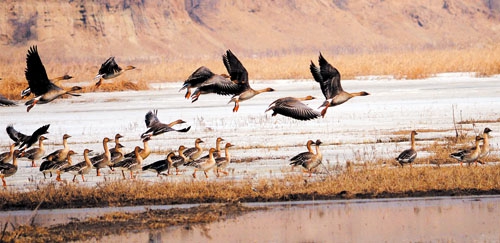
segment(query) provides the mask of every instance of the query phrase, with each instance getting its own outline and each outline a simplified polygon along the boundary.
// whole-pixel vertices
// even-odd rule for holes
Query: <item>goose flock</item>
[[[102,170],[109,170],[109,174],[121,170],[121,178],[135,179],[141,173],[149,171],[156,173],[157,177],[172,175],[171,170],[175,169],[175,175],[188,168],[193,168],[192,177],[196,178],[197,172],[202,171],[207,179],[209,170],[213,170],[217,177],[228,174],[226,168],[231,161],[230,148],[235,145],[218,137],[214,145],[205,150],[201,144],[205,142],[200,138],[195,139],[193,147],[188,147],[184,144],[178,146],[178,150],[169,152],[164,158],[150,163],[146,160],[152,152],[148,143],[153,137],[169,132],[190,132],[191,126],[176,128],[187,122],[181,119],[166,123],[161,122],[158,116],[158,110],[150,110],[145,116],[146,131],[139,135],[142,146],[136,145],[133,151],[125,154],[119,141],[123,136],[118,133],[113,138],[107,137],[102,138],[103,152],[91,157],[92,150],[85,148],[83,152],[83,161],[74,164],[71,157],[79,152],[70,149],[67,140],[72,137],[65,133],[62,138],[63,148],[47,153],[43,142],[48,139],[49,124],[40,127],[30,134],[26,135],[15,129],[13,125],[7,125],[6,132],[13,142],[9,147],[9,151],[0,153],[0,174],[4,188],[6,185],[5,178],[14,175],[17,170],[17,160],[23,158],[31,161],[31,167],[37,167],[37,162],[41,162],[39,169],[43,176],[57,174],[56,180],[60,182],[62,173],[72,174],[74,183],[79,175],[84,182],[85,176],[95,169],[98,177],[102,175]],[[184,82],[178,92],[185,90],[184,99],[191,99],[191,104],[199,100],[201,95],[213,94],[230,97],[228,103],[234,103],[233,112],[238,112],[241,102],[248,100],[260,94],[275,91],[275,88],[253,89],[250,85],[248,73],[245,67],[231,50],[227,50],[221,57],[228,74],[215,74],[208,67],[202,66],[196,69]],[[320,52],[317,65],[311,60],[309,67],[314,81],[318,83],[325,100],[316,110],[303,102],[316,99],[310,95],[303,97],[282,97],[271,102],[265,112],[272,111],[272,116],[281,115],[295,120],[304,121],[324,118],[329,107],[341,105],[354,97],[371,95],[365,91],[349,93],[342,88],[340,72],[327,61]],[[65,95],[80,96],[77,92],[83,88],[74,86],[67,90],[56,85],[55,81],[71,79],[69,75],[49,79],[35,45],[28,49],[25,74],[29,87],[22,91],[21,97],[35,96],[25,103],[28,112],[38,104],[47,104],[56,99]],[[306,151],[291,157],[289,164],[294,168],[298,166],[310,177],[317,167],[322,164],[323,158],[320,147],[323,142],[318,139],[306,141]],[[476,138],[474,148],[466,149],[450,154],[450,157],[457,159],[461,163],[483,163],[482,159],[489,154],[488,134],[492,129],[485,128],[482,136]],[[119,67],[114,57],[110,57],[103,63],[94,79],[96,88],[100,86],[103,80],[109,80],[137,67],[131,66]],[[411,167],[417,156],[415,141],[416,131],[412,131],[410,135],[411,147],[401,152],[395,159],[402,166],[407,163]],[[15,106],[16,102],[8,100],[0,94],[0,105]],[[31,147],[38,143],[38,147]],[[114,146],[109,144],[114,141]]]

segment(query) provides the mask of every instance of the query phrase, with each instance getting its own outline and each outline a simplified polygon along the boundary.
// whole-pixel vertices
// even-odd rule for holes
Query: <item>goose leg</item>
[[[185,98],[188,99],[190,98],[191,94],[190,88],[188,86],[187,91],[185,95]]]
[[[328,103],[324,106],[326,107],[321,111],[321,116],[324,118],[325,115],[329,106],[330,106],[330,103]]]
[[[82,182],[85,182],[85,179],[83,174],[81,175],[82,179]]]
[[[61,171],[57,171],[57,174],[56,181],[61,181],[60,172]]]
[[[233,112],[237,112],[239,108],[239,102],[237,99],[235,102],[235,105],[233,109]]]
[[[32,160],[32,167],[36,167],[36,163],[35,160]]]
[[[6,182],[3,176],[2,179],[3,187],[7,187]]]
[[[196,177],[196,171],[198,170],[195,169],[192,175],[195,179]]]
[[[72,181],[75,182],[76,180],[76,175],[74,175],[74,177]]]
[[[126,179],[125,175],[123,170],[122,169],[122,174],[124,181]]]
[[[100,169],[98,168],[96,168],[97,173],[95,174],[98,176],[100,176]]]
[[[208,180],[208,175],[206,171],[204,171],[205,176]]]

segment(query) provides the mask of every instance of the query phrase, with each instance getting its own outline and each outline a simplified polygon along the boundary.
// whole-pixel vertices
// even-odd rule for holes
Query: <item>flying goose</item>
[[[159,119],[158,120],[157,114],[158,110],[152,110],[154,111],[149,111],[145,116],[145,123],[148,130],[142,134],[141,133],[141,138],[149,137],[172,131],[181,132],[187,132],[190,130],[191,126],[181,129],[175,129],[171,127],[178,124],[181,124],[186,122],[180,119],[179,119],[168,124],[161,123]]]
[[[338,70],[329,63],[320,52],[319,59],[319,69],[311,60],[310,69],[315,81],[319,83],[323,94],[326,100],[324,102],[320,107],[325,107],[321,112],[322,117],[324,117],[329,106],[336,106],[342,104],[352,98],[358,96],[366,96],[370,94],[364,91],[359,92],[351,93],[344,91],[341,85],[341,76]]]
[[[286,97],[278,99],[272,102],[269,107],[265,112],[270,111],[268,110],[273,110],[272,116],[276,116],[278,114],[299,120],[308,120],[315,119],[321,116],[319,112],[314,110],[308,106],[301,102],[302,101],[316,99],[312,96],[307,96],[300,98],[290,97]]]
[[[115,57],[113,56],[107,59],[101,66],[97,74],[94,79],[99,81],[95,84],[96,88],[100,86],[101,84],[102,79],[111,79],[116,77],[122,74],[126,71],[135,69],[135,67],[133,66],[127,66],[123,69],[120,67],[118,65],[115,61]]]
[[[79,94],[75,94],[71,92],[83,89],[78,86],[74,86],[68,91],[61,88],[49,80],[45,69],[43,65],[37,50],[37,46],[32,46],[28,51],[26,62],[27,63],[27,67],[25,71],[25,75],[29,85],[30,90],[36,97],[30,100],[25,103],[28,112],[37,104],[43,104],[48,103],[52,101],[61,96],[66,94],[74,96],[80,96]]]

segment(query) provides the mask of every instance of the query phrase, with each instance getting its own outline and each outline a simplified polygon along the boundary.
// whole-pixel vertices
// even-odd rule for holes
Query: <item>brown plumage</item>
[[[135,69],[135,67],[133,66],[127,66],[123,69],[115,62],[115,58],[114,57],[110,57],[102,64],[99,70],[97,75],[95,76],[94,80],[98,80],[95,85],[97,89],[101,84],[102,79],[111,79],[116,77],[122,74],[126,71]]]
[[[9,146],[9,150],[8,152],[4,152],[0,154],[0,163],[9,163],[7,162],[11,161],[15,148],[16,144],[14,143]]]
[[[191,94],[191,88],[196,88],[201,86],[204,84],[210,84],[228,82],[228,78],[229,76],[225,74],[218,75],[213,73],[211,70],[204,66],[201,66],[192,73],[185,81],[183,85],[179,91],[187,89],[185,96],[186,99],[189,99]],[[202,90],[197,90],[197,96],[201,95]]]
[[[292,165],[292,171],[294,170],[295,166],[301,166],[303,162],[309,159],[311,159],[314,154],[314,150],[312,148],[312,144],[316,143],[312,140],[308,140],[306,144],[307,151],[299,153],[290,159],[291,163],[289,164]]]
[[[200,158],[201,155],[203,151],[203,149],[200,144],[204,142],[201,138],[197,138],[195,141],[195,147],[192,147],[188,149],[184,150],[183,155],[188,158],[188,161],[192,161],[197,159]]]
[[[229,150],[230,147],[232,147],[234,146],[230,143],[226,143],[225,146],[225,155],[226,156],[222,157],[215,158],[216,166],[217,167],[216,172],[217,177],[219,177],[220,172],[225,173],[223,174],[228,175],[228,172],[225,170],[227,166],[231,163],[231,156]]]
[[[84,149],[84,161],[81,162],[77,164],[70,166],[67,167],[62,170],[62,172],[67,172],[74,175],[73,180],[71,181],[76,182],[76,177],[77,175],[81,175],[83,183],[85,180],[84,175],[90,173],[90,172],[92,168],[92,164],[87,154],[93,150],[88,149]]]
[[[96,170],[96,176],[100,176],[100,169],[105,168],[112,165],[111,158],[111,154],[108,147],[108,142],[112,141],[107,137],[105,137],[102,142],[104,151],[103,153],[93,157],[89,159],[92,162],[93,166]]]
[[[206,178],[208,178],[208,176],[207,171],[214,168],[216,165],[215,158],[214,160],[213,153],[215,152],[215,148],[210,148],[209,151],[209,157],[206,159],[201,159],[189,162],[186,166],[191,166],[195,167],[194,171],[192,175],[195,179],[196,177],[196,172],[199,170],[203,171],[205,175]]]
[[[63,137],[63,149],[60,149],[56,150],[43,158],[50,161],[63,161],[65,160],[70,149],[69,148],[67,141],[71,136],[67,134],[64,134]]]
[[[419,134],[415,131],[412,131],[410,141],[411,139],[411,148],[407,149],[400,153],[398,157],[396,159],[400,164],[403,168],[403,164],[408,163],[412,168],[412,164],[414,160],[415,160],[417,156],[417,152],[415,146],[415,136]]]
[[[141,157],[140,152],[141,148],[137,145],[134,150],[134,154],[136,154],[132,157],[126,158],[123,160],[112,165],[112,168],[118,169],[122,171],[123,180],[124,179],[126,179],[124,172],[125,171],[129,171],[130,173],[130,179],[134,179],[135,178],[133,174],[133,173],[142,169],[143,158]]]
[[[315,119],[321,116],[319,112],[314,110],[308,106],[301,102],[302,101],[315,99],[314,97],[310,96],[300,98],[290,97],[286,97],[278,99],[272,102],[269,107],[265,112],[270,111],[268,110],[273,110],[272,116],[276,116],[278,114],[299,120],[308,120]]]
[[[37,148],[33,148],[28,150],[21,153],[20,158],[26,158],[30,160],[31,160],[32,164],[31,166],[34,167],[36,167],[36,160],[37,160],[43,157],[45,153],[45,149],[44,146],[43,141],[47,139],[46,137],[42,136],[40,136],[39,141],[39,145]]]
[[[147,137],[142,140],[143,142],[143,148],[139,148],[139,153],[142,159],[146,159],[151,153],[151,150],[149,146],[148,141],[150,141],[151,138],[149,137]],[[136,155],[135,150],[129,153],[124,156],[126,158],[134,158]]]
[[[71,92],[83,89],[78,86],[74,86],[68,91],[61,88],[50,81],[48,77],[45,69],[42,63],[39,55],[36,46],[32,46],[28,51],[26,62],[27,62],[27,67],[25,71],[25,75],[29,85],[30,90],[36,97],[30,100],[25,103],[28,112],[37,104],[45,104],[50,102],[61,96],[65,95],[80,96],[79,94],[75,94]]]
[[[341,85],[341,76],[338,70],[329,63],[320,52],[319,59],[319,69],[311,60],[310,69],[315,81],[319,83],[323,94],[326,100],[320,107],[325,107],[321,112],[322,117],[324,117],[329,106],[336,106],[342,104],[352,98],[358,96],[366,96],[370,94],[364,91],[359,92],[351,93],[344,91]]]
[[[2,181],[4,189],[7,185],[5,179],[7,177],[9,177],[13,175],[17,172],[18,169],[17,160],[18,155],[21,153],[19,150],[14,150],[12,158],[12,164],[10,163],[0,163],[0,177]]]
[[[145,123],[148,130],[142,134],[141,133],[141,138],[144,138],[158,135],[164,133],[172,131],[181,132],[187,132],[190,130],[191,126],[181,129],[177,129],[171,128],[175,125],[184,123],[186,122],[180,119],[179,119],[168,124],[161,123],[159,119],[158,120],[157,114],[158,110],[152,110],[154,111],[149,111],[145,116]]]

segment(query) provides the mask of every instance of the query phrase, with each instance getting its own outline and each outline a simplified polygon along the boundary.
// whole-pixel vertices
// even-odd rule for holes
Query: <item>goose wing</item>
[[[161,123],[158,118],[157,115],[158,110],[152,110],[154,111],[149,111],[145,116],[145,121],[146,127],[150,128],[151,127]]]
[[[211,70],[204,66],[201,66],[191,74],[188,78],[184,83],[182,87],[179,91],[184,89],[188,87],[197,87],[214,76],[215,75]]]
[[[21,148],[25,145],[27,146],[24,148],[28,148],[29,147],[38,141],[39,137],[43,135],[44,134],[48,133],[48,129],[50,125],[50,123],[39,128],[33,132],[33,133],[28,139],[24,140],[20,147]]]
[[[227,50],[225,55],[223,55],[223,62],[229,74],[232,81],[244,87],[249,87],[248,78],[248,73],[244,66],[242,64],[238,59],[231,51],[232,50]]]
[[[273,116],[279,114],[299,120],[309,120],[317,118],[321,116],[319,112],[314,110],[299,100],[291,97],[287,97],[276,100],[272,103],[268,109],[268,110],[273,109]]]
[[[215,93],[219,95],[233,95],[241,93],[244,89],[245,86],[238,83],[236,83],[230,80],[219,75],[216,75],[217,78],[214,78],[204,83],[199,87],[197,89],[194,93]]]
[[[417,152],[415,150],[411,149],[406,149],[408,150],[404,150],[396,159],[397,161],[405,163],[412,162],[417,156]]]
[[[30,137],[14,129],[12,124],[6,127],[6,131],[10,138],[18,145],[23,141],[28,139]]]
[[[26,60],[27,66],[25,70],[25,76],[28,82],[31,92],[38,96],[42,95],[46,93],[50,90],[59,88],[50,81],[48,77],[37,50],[37,46],[32,46],[28,51]]]
[[[108,74],[112,74],[120,72],[122,70],[115,61],[114,56],[113,56],[109,58],[101,65],[101,66],[98,72],[99,75]]]
[[[340,74],[337,69],[327,62],[320,52],[319,61],[319,69],[311,60],[310,70],[316,82],[318,82],[323,93],[326,99],[330,99],[332,98],[343,90],[340,83]]]
[[[8,99],[4,96],[0,94],[0,106],[13,106],[18,105],[15,102]]]

